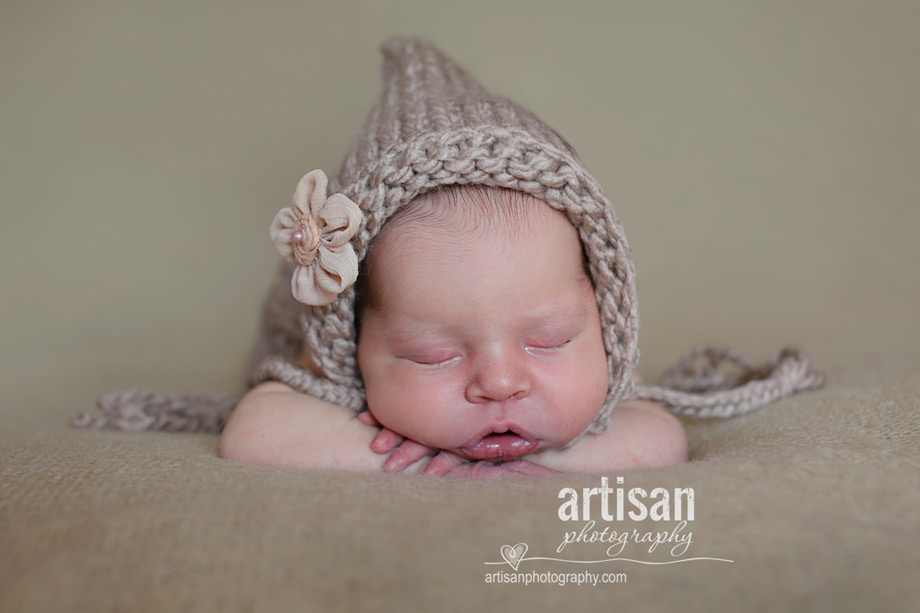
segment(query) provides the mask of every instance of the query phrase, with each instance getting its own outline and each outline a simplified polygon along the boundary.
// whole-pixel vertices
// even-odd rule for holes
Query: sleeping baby
[[[332,183],[321,170],[306,174],[296,189],[292,206],[279,212],[270,228],[273,242],[286,263],[264,309],[262,350],[250,386],[222,430],[221,457],[267,465],[477,477],[586,473],[668,465],[688,461],[686,436],[674,412],[703,417],[735,415],[821,382],[798,351],[787,348],[761,369],[729,353],[704,349],[668,374],[665,387],[643,386],[636,376],[638,319],[634,263],[620,223],[604,193],[567,142],[531,112],[489,92],[435,47],[422,40],[395,38],[384,44],[384,90]],[[734,362],[743,372],[732,376],[718,369],[723,362]]]
[[[601,433],[583,436],[599,415],[608,394],[608,367],[599,311],[578,233],[565,215],[532,196],[514,190],[477,185],[442,187],[419,196],[388,220],[376,238],[362,264],[356,297],[357,359],[369,410],[359,414],[298,392],[279,382],[262,383],[243,398],[224,429],[221,444],[222,457],[272,465],[360,470],[416,470],[429,474],[501,475],[515,473],[590,472],[686,462],[686,441],[680,421],[656,405],[640,399],[619,403],[610,414],[610,425]]]

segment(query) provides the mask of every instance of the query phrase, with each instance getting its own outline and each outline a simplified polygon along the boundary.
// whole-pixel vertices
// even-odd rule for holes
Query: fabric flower
[[[323,170],[314,170],[303,177],[296,188],[292,206],[279,211],[272,222],[271,238],[280,255],[287,261],[298,265],[292,279],[292,293],[299,302],[309,305],[322,306],[330,303],[339,294],[356,281],[358,270],[358,260],[350,240],[357,232],[362,216],[359,207],[344,195],[338,193],[326,198],[328,180]]]

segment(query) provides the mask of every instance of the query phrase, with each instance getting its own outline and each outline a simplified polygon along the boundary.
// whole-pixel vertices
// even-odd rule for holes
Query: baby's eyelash
[[[458,358],[460,356],[451,356],[451,357],[438,361],[425,361],[417,359],[411,358],[407,358],[412,362],[419,365],[431,367],[438,367],[443,366],[452,361]]]
[[[540,350],[551,350],[560,349],[571,343],[573,339],[570,338],[559,344],[551,345],[531,345],[530,347]]]

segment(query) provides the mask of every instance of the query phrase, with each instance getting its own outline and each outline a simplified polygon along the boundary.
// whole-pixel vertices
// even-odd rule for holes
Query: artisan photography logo
[[[561,501],[557,513],[564,526],[558,546],[547,555],[533,555],[527,542],[503,545],[499,548],[500,560],[488,561],[485,565],[501,567],[485,575],[485,583],[533,583],[576,584],[626,583],[629,577],[623,568],[630,565],[657,566],[685,563],[734,563],[729,559],[692,555],[693,538],[692,523],[695,518],[695,494],[693,488],[656,488],[650,491],[637,487],[626,490],[623,477],[616,477],[617,488],[610,488],[609,477],[602,477],[600,487],[576,489],[562,487],[557,496]],[[568,571],[556,572],[528,569],[526,564],[539,561],[568,566]],[[662,529],[648,530],[647,521],[660,523]],[[636,527],[630,522],[643,522],[642,527]]]

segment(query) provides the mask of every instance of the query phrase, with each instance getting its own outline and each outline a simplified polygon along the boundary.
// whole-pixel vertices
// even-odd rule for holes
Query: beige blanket
[[[920,406],[920,243],[918,3],[817,0],[805,3],[670,2],[369,2],[229,3],[224,1],[135,3],[10,1],[0,11],[0,263],[0,611],[418,611],[443,610],[920,611]],[[571,494],[602,487],[599,476],[488,482],[278,470],[219,460],[216,435],[79,431],[68,426],[72,414],[92,410],[97,394],[122,388],[236,393],[264,293],[278,264],[267,229],[305,171],[332,171],[379,88],[379,42],[397,32],[429,36],[494,90],[527,104],[572,143],[613,200],[635,254],[641,318],[639,371],[650,382],[677,358],[699,343],[729,346],[759,362],[786,344],[799,344],[828,376],[827,386],[730,421],[688,424],[692,462],[667,469],[605,475],[612,490],[693,488],[694,520],[604,520],[601,491],[588,498],[594,526],[558,516]],[[589,537],[630,539],[620,550]]]

